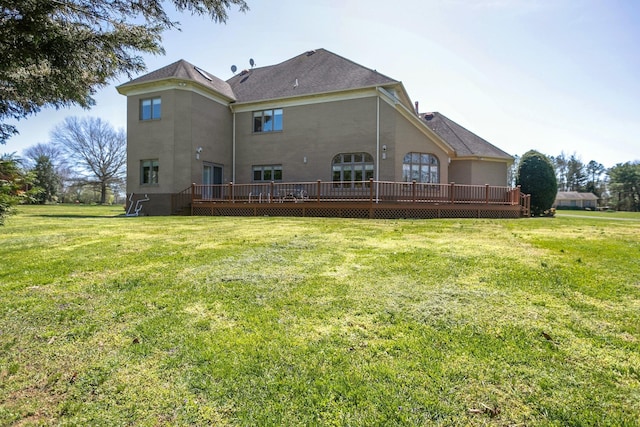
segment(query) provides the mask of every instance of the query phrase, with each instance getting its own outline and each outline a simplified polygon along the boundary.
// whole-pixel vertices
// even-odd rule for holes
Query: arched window
[[[357,188],[362,186],[364,181],[368,181],[374,177],[374,168],[373,157],[367,153],[342,153],[335,156],[332,161],[332,180],[335,182],[344,182],[344,186]]]
[[[406,154],[403,161],[403,181],[410,182],[414,180],[417,182],[430,183],[440,183],[439,170],[439,162],[437,157],[433,154],[423,153],[411,152]]]

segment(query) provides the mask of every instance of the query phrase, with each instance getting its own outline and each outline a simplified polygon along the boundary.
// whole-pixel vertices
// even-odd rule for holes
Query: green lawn
[[[634,426],[640,423],[640,215],[593,214],[599,217],[576,217],[560,212],[557,218],[510,220],[362,220],[323,218],[150,217],[124,218],[122,207],[27,206],[0,228],[0,425],[460,425]]]

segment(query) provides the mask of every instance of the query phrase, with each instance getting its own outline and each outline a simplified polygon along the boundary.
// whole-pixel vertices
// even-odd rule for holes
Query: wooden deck
[[[520,189],[507,187],[449,184],[425,184],[413,182],[381,182],[372,180],[365,182],[328,182],[244,184],[204,185],[193,184],[190,188],[174,196],[172,200],[173,211],[193,215],[224,216],[291,216],[314,217],[379,218],[518,218],[529,215],[529,196],[521,194]]]

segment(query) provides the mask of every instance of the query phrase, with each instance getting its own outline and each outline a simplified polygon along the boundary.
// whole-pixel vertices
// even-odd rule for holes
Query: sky
[[[421,112],[437,111],[510,154],[520,156],[532,148],[550,156],[575,154],[586,164],[592,159],[608,167],[640,158],[640,0],[314,0],[246,0],[251,10],[243,14],[233,7],[226,25],[187,13],[171,15],[181,23],[181,29],[164,32],[163,43],[166,53],[162,56],[142,55],[150,72],[182,58],[224,80],[232,78],[231,66],[236,65],[239,70],[250,68],[249,60],[253,59],[258,67],[276,64],[312,49],[324,48],[402,82],[413,102],[418,101]],[[69,116],[92,116],[107,120],[116,128],[126,128],[126,98],[116,92],[116,86],[129,80],[125,75],[95,94],[96,106],[87,111],[80,108],[48,109],[17,123],[19,134],[0,147],[0,153],[20,153],[29,146],[48,142],[51,130]]]

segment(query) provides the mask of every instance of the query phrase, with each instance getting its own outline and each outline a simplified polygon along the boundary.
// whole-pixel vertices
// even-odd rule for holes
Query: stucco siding
[[[279,132],[253,133],[252,112],[236,113],[236,183],[252,182],[252,165],[282,165],[283,173],[283,181],[300,181],[331,180],[331,161],[336,154],[348,152],[366,152],[376,157],[376,97],[294,106],[283,108],[283,130]],[[277,104],[271,108],[279,108]]]
[[[223,171],[230,175],[231,155],[231,114],[229,108],[192,91],[173,89],[128,97],[128,106],[127,189],[128,193],[176,193],[188,187],[194,182],[202,183],[202,165],[203,161],[224,165]],[[140,100],[161,97],[161,119],[142,121],[139,117]],[[141,160],[158,159],[158,184],[141,184]],[[196,160],[196,151],[197,147],[202,147],[200,158]],[[224,180],[230,180],[230,176],[226,176]]]
[[[174,161],[174,142],[172,137],[175,132],[176,121],[174,119],[174,94],[169,90],[128,97],[127,107],[127,193],[170,193],[174,191],[173,185]],[[161,119],[144,121],[140,120],[140,100],[145,99],[156,98],[161,97],[162,105]],[[159,163],[158,184],[141,184],[141,160],[157,159]]]
[[[393,110],[388,114],[393,115],[396,124],[394,138],[396,142],[392,153],[387,159],[393,163],[394,167],[393,175],[386,179],[396,181],[402,181],[403,175],[403,163],[405,155],[411,152],[416,152],[436,155],[439,162],[439,175],[440,183],[447,183],[449,178],[448,163],[449,157],[446,152],[435,143],[435,141],[417,127],[401,114],[397,111]]]
[[[449,169],[449,178],[450,182],[454,182],[460,184],[465,184],[480,185],[487,184],[495,186],[507,186],[508,166],[507,162],[472,160],[457,160],[453,159]]]
[[[190,146],[188,150],[191,163],[191,177],[187,185],[193,182],[201,183],[203,179],[202,172],[204,162],[222,166],[223,170],[223,182],[231,182],[232,146],[232,113],[228,106],[215,102],[195,93],[191,93],[191,106],[192,125]],[[198,147],[203,147],[198,160],[196,157]]]

